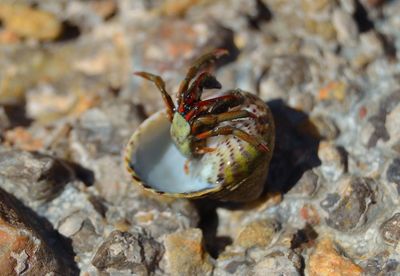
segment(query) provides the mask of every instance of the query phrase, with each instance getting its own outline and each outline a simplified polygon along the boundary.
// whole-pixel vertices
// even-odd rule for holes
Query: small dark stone
[[[307,224],[304,228],[299,230],[295,233],[291,242],[291,249],[295,249],[300,247],[305,244],[311,241],[313,241],[318,237],[318,233],[314,230],[312,226]]]
[[[364,272],[366,276],[376,276],[395,275],[399,275],[400,269],[399,261],[393,258],[391,258],[389,252],[385,251],[369,259],[368,260],[364,268]]]
[[[378,141],[378,140],[382,139],[384,141],[388,141],[390,137],[385,125],[386,121],[387,114],[391,112],[395,107],[400,100],[400,95],[399,91],[395,91],[382,100],[379,105],[379,111],[374,115],[369,118],[369,122],[373,125],[375,129],[368,142],[368,147],[375,147]]]
[[[95,210],[103,217],[107,216],[106,215],[107,209],[107,207],[105,203],[103,198],[97,196],[91,195],[88,199],[92,205]]]
[[[243,266],[247,266],[250,264],[246,261],[231,261],[227,266],[226,264],[225,269],[228,273],[233,274],[237,271],[239,267],[243,265]]]
[[[340,190],[345,192],[339,195],[341,199],[337,200],[337,196],[333,201],[328,195],[321,203],[321,207],[329,213],[326,223],[331,227],[344,232],[353,230],[365,224],[368,218],[367,214],[369,210],[370,205],[375,203],[375,198],[376,196],[372,187],[376,186],[374,180],[367,178],[347,177],[341,181],[340,186],[341,184]]]
[[[396,183],[396,184],[400,185],[400,159],[398,158],[396,159],[394,159],[391,164],[390,164],[386,174],[387,180],[390,182]]]
[[[92,264],[101,271],[106,271],[111,268],[118,270],[128,270],[132,273],[144,274],[148,274],[156,269],[164,250],[162,246],[151,237],[145,234],[137,233],[132,233],[117,231],[113,231],[97,251],[92,261]]]
[[[91,252],[96,244],[96,241],[99,237],[95,230],[95,229],[92,223],[89,219],[87,219],[83,221],[81,229],[75,234],[71,237],[73,244],[74,248],[80,252]]]
[[[327,211],[337,203],[340,199],[340,195],[336,193],[329,193],[323,201],[321,201],[320,205],[323,209]]]
[[[400,213],[396,213],[389,219],[383,223],[380,230],[381,232],[382,238],[388,243],[395,246],[400,240]]]

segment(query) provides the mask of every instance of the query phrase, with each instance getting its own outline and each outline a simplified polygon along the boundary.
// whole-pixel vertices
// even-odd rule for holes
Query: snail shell
[[[232,135],[221,135],[207,139],[207,147],[216,148],[213,152],[206,153],[197,159],[188,160],[179,152],[173,143],[170,134],[170,124],[164,110],[154,114],[144,121],[134,133],[130,139],[126,149],[125,160],[127,169],[135,181],[146,189],[156,193],[179,198],[198,198],[205,197],[228,201],[243,202],[255,199],[261,194],[267,177],[269,164],[273,153],[275,137],[275,129],[272,115],[269,109],[263,101],[253,94],[240,90],[235,90],[245,97],[243,104],[230,110],[243,109],[253,113],[258,118],[246,118],[223,122],[219,125],[229,125],[240,129],[251,135],[262,137],[268,146],[268,152],[262,151],[250,144]]]

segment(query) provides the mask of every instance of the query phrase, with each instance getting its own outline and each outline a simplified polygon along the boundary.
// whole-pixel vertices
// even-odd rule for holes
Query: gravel
[[[299,0],[293,1],[267,0],[201,0],[169,1],[63,0],[57,1],[5,0],[0,3],[0,195],[0,229],[8,239],[0,239],[0,274],[61,275],[252,275],[389,275],[400,275],[400,158],[400,61],[400,2],[379,0]],[[133,71],[145,70],[164,76],[168,91],[175,91],[194,58],[215,48],[227,48],[231,54],[217,63],[216,74],[224,89],[242,88],[260,96],[271,108],[276,124],[276,145],[264,194],[256,201],[244,204],[223,203],[206,200],[193,201],[161,197],[145,192],[132,183],[124,168],[123,151],[130,136],[144,119],[165,106],[155,86],[131,75]]]

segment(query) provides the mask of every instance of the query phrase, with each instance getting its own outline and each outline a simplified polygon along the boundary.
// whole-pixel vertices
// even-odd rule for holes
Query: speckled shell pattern
[[[231,201],[248,201],[257,198],[263,190],[268,172],[269,163],[271,159],[274,148],[275,136],[275,131],[273,117],[270,110],[264,102],[255,95],[241,90],[237,90],[244,96],[245,100],[240,106],[230,109],[233,110],[246,110],[256,115],[258,118],[248,118],[238,119],[221,123],[221,126],[229,125],[242,130],[251,135],[255,135],[263,138],[267,145],[269,150],[268,152],[261,151],[243,140],[232,135],[220,136],[209,138],[206,146],[217,149],[213,152],[203,155],[196,166],[195,166],[201,175],[201,169],[208,165],[212,172],[207,174],[207,182],[218,184],[220,188],[208,193],[210,197]]]

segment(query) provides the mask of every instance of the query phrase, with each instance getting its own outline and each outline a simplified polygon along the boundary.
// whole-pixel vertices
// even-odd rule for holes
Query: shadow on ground
[[[270,193],[279,193],[284,194],[290,190],[300,179],[304,172],[320,165],[320,161],[317,154],[320,139],[315,137],[316,129],[310,122],[307,114],[289,107],[280,99],[267,102],[273,114],[275,122],[276,132],[276,142],[273,157],[270,164],[269,174],[264,189],[264,196],[260,198],[268,198],[266,195]],[[199,226],[203,231],[206,247],[208,251],[213,257],[217,257],[224,249],[228,245],[232,243],[232,237],[218,237],[217,234],[218,223],[217,208],[238,209],[248,209],[250,205],[241,203],[218,202],[204,199],[195,202],[201,218]]]

